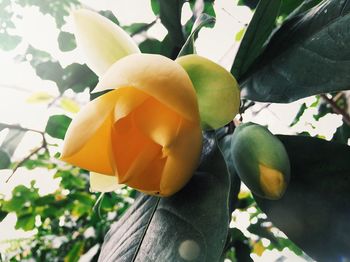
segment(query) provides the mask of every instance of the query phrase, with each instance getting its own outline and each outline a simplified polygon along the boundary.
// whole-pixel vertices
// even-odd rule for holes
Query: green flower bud
[[[232,137],[233,161],[239,176],[243,183],[255,194],[261,197],[273,200],[278,199],[282,197],[286,189],[290,179],[290,164],[288,155],[281,141],[276,137],[265,127],[252,123],[245,123],[236,128]]]
[[[188,74],[192,82],[197,94],[201,123],[203,129],[216,129],[222,127],[233,119],[239,111],[240,101],[240,90],[237,82],[233,76],[226,69],[215,63],[203,57],[196,55],[186,55],[175,60],[183,67]]]

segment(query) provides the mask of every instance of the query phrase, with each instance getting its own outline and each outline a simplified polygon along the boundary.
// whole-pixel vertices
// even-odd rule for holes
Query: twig
[[[14,129],[24,131],[26,131],[38,133],[42,135],[45,133],[42,131],[29,128],[26,128],[19,125],[14,125],[10,124],[0,123],[0,126],[4,128]]]
[[[1,82],[0,87],[2,88],[11,89],[22,92],[31,93],[32,93],[32,90],[27,89],[23,87],[18,86],[9,84],[2,84]]]
[[[24,131],[34,132],[40,134],[42,137],[42,142],[41,146],[34,149],[25,157],[19,162],[16,164],[12,171],[10,175],[6,180],[5,182],[8,183],[19,167],[20,167],[34,155],[40,151],[42,149],[46,149],[44,150],[48,151],[46,138],[45,137],[45,132],[29,128],[27,128],[17,125],[13,125],[0,123],[1,126],[5,128],[14,129]]]
[[[323,94],[321,94],[321,96],[332,108],[334,112],[339,114],[343,116],[343,120],[346,124],[350,126],[350,117],[348,113],[343,109],[338,106],[336,102],[332,99],[327,97],[327,95]]]
[[[16,165],[13,169],[10,175],[6,180],[5,182],[8,183],[9,181],[15,173],[19,167],[20,167],[34,155],[43,148],[46,148],[44,147],[46,146],[42,145],[41,146],[36,148],[31,152],[24,158],[19,162]]]
[[[55,104],[59,99],[63,97],[63,93],[60,94],[54,98],[51,102],[47,104],[47,108],[49,108]]]

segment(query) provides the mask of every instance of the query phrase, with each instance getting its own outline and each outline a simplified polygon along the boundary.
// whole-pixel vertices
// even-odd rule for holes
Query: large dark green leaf
[[[99,261],[200,261],[218,261],[225,245],[230,217],[229,207],[232,206],[230,184],[237,184],[236,176],[230,176],[222,155],[217,147],[213,133],[207,133],[203,149],[201,164],[191,181],[179,192],[169,198],[159,198],[141,194],[136,201],[124,215],[111,229],[107,234],[100,256]]]
[[[243,5],[247,6],[252,9],[255,9],[259,1],[260,0],[238,0],[237,6],[238,5]]]
[[[49,118],[49,119],[46,126],[45,131],[46,132],[51,136],[55,138],[64,139],[65,134],[68,128],[68,127],[72,120],[68,117],[64,115],[54,115]]]
[[[180,47],[184,44],[185,40],[182,30],[181,19],[181,14],[183,3],[184,5],[184,0],[171,0],[173,1],[165,0],[158,0],[159,4],[160,19],[161,19],[162,24],[166,27],[173,42],[176,46]]]
[[[240,83],[243,90],[242,95],[250,100],[274,102],[290,102],[307,96],[334,91],[349,89],[350,75],[350,50],[349,46],[350,36],[349,24],[350,20],[350,5],[348,0],[328,0],[321,3],[307,12],[299,14],[287,20],[281,28],[274,34],[265,50],[258,60],[241,79]]]
[[[348,144],[348,140],[350,139],[350,126],[346,123],[345,122],[340,126],[338,127],[332,139],[334,141],[346,144]]]
[[[285,146],[290,158],[291,168],[291,179],[285,195],[278,201],[267,200],[254,196],[259,206],[267,215],[269,219],[306,253],[318,261],[341,261],[341,257],[350,259],[350,225],[349,221],[350,207],[350,147],[345,145],[310,137],[294,136],[278,136]]]
[[[281,2],[281,0],[261,0],[258,5],[251,21],[243,38],[231,69],[231,73],[238,79],[246,72],[249,67],[254,61],[261,53],[264,45],[266,41],[270,35],[272,31],[275,26],[276,17],[277,17]]]

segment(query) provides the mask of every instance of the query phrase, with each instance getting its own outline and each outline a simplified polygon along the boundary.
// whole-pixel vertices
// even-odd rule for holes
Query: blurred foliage
[[[73,63],[63,67],[59,60],[47,52],[27,44],[25,52],[17,54],[17,60],[30,63],[38,77],[55,83],[59,92],[57,98],[45,93],[33,94],[27,101],[31,103],[47,103],[49,107],[57,102],[67,115],[50,115],[44,131],[36,132],[42,135],[43,143],[35,152],[22,160],[15,162],[12,157],[26,132],[34,132],[18,126],[9,127],[0,123],[0,132],[7,132],[0,148],[0,169],[16,169],[20,166],[29,170],[43,169],[47,172],[55,172],[54,178],[59,180],[59,188],[50,194],[42,195],[34,180],[29,187],[19,185],[13,189],[11,198],[5,198],[0,195],[0,221],[4,220],[8,214],[15,214],[17,219],[16,228],[34,232],[32,237],[12,240],[0,244],[7,245],[6,253],[0,255],[0,261],[23,261],[31,259],[37,261],[78,261],[82,255],[89,254],[91,261],[96,261],[105,235],[111,224],[123,214],[133,201],[137,192],[126,188],[113,193],[107,193],[102,196],[89,191],[87,171],[62,164],[48,148],[56,148],[56,144],[50,144],[45,140],[56,139],[63,139],[71,118],[67,116],[78,111],[79,103],[64,95],[68,92],[79,94],[87,89],[91,91],[96,86],[98,78],[85,64]],[[177,57],[183,48],[183,54],[195,52],[195,41],[199,30],[204,26],[213,26],[215,19],[214,0],[150,0],[155,19],[150,23],[136,23],[122,26],[131,36],[142,35],[139,47],[143,53],[161,54],[173,59]],[[235,227],[230,228],[222,257],[232,261],[252,261],[251,254],[260,256],[264,250],[282,250],[286,247],[298,255],[305,256],[301,250],[279,232],[257,206],[252,196],[246,193],[241,193],[232,218],[234,222],[242,214],[249,214],[250,227],[245,231]],[[233,74],[241,75],[254,63],[264,49],[272,32],[278,28],[292,13],[300,13],[317,4],[321,0],[293,0],[267,1],[261,0],[261,4],[271,8],[269,12],[256,11],[259,15],[253,20],[251,29],[243,28],[236,36],[237,43],[243,40]],[[70,11],[82,5],[78,0],[1,0],[0,5],[0,48],[5,51],[14,50],[22,41],[22,37],[16,34],[14,21],[22,19],[20,7],[35,7],[42,13],[53,17],[60,32],[56,39],[62,52],[70,52],[76,48],[75,36],[63,29]],[[291,126],[297,125],[308,110],[316,110],[314,118],[317,122],[329,113],[339,113],[339,109],[349,111],[348,100],[344,92],[331,94],[328,96],[338,107],[332,106],[320,96],[316,96],[316,101],[310,105],[303,103]],[[159,20],[169,32],[162,41],[148,37],[145,33]],[[344,122],[337,130],[331,140],[346,144],[350,136],[350,126]],[[193,15],[185,23],[181,24],[182,7],[188,2]],[[259,0],[239,0],[235,3],[247,6],[253,10],[257,10]],[[111,12],[105,10],[98,12],[119,25],[118,18]],[[305,131],[298,135],[308,135]],[[97,95],[90,95],[93,100]],[[243,72],[234,71],[238,69]]]
[[[133,201],[135,191],[123,188],[119,193],[93,194],[89,192],[88,175],[86,171],[67,166],[63,166],[59,163],[53,163],[52,157],[47,153],[38,155],[24,164],[24,168],[35,169],[39,167],[55,171],[54,178],[60,180],[59,188],[50,194],[41,195],[33,180],[30,187],[19,185],[13,189],[11,199],[0,198],[0,205],[1,209],[0,216],[2,221],[8,213],[15,213],[17,218],[16,229],[22,229],[26,231],[34,230],[33,237],[6,242],[8,247],[3,257],[6,261],[21,261],[31,258],[37,261],[77,261],[80,256],[96,245],[101,246],[104,236],[113,220],[121,216]],[[96,260],[99,253],[97,249],[90,259]],[[96,199],[101,196],[101,201],[96,203]]]

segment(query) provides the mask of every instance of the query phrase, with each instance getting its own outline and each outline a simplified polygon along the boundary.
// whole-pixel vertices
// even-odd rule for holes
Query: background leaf
[[[0,49],[4,50],[5,51],[9,51],[15,49],[21,41],[22,39],[20,36],[14,35],[9,34],[5,32],[0,32]]]
[[[267,215],[269,219],[306,253],[318,261],[339,261],[340,257],[350,258],[350,225],[348,221],[350,210],[350,168],[349,164],[350,154],[350,147],[345,145],[331,142],[315,138],[299,136],[278,136],[286,147],[291,163],[291,180],[286,192],[282,199],[274,201],[264,199],[254,196],[259,206]]]
[[[58,36],[58,41],[59,47],[61,51],[66,52],[70,51],[76,48],[76,43],[74,35],[68,32],[62,31],[61,31]]]
[[[68,127],[72,120],[68,117],[65,115],[54,115],[49,118],[49,119],[46,126],[45,131],[47,133],[51,136],[55,138],[64,139],[65,134],[68,128]]]
[[[241,79],[242,94],[245,98],[257,101],[280,102],[290,102],[306,96],[340,90],[345,90],[349,88],[350,74],[350,50],[347,43],[350,39],[350,32],[348,28],[350,20],[350,6],[346,0],[323,1],[323,2],[306,13],[299,14],[287,20],[281,28],[274,34],[264,52],[257,61]]]
[[[261,0],[258,5],[251,21],[249,25],[243,38],[231,69],[231,73],[234,75],[237,80],[239,80],[241,75],[242,75],[247,71],[249,67],[254,61],[261,53],[263,49],[265,43],[272,31],[275,26],[275,22],[280,8],[281,0],[276,0],[272,1],[268,0]]]
[[[201,28],[206,27],[213,27],[215,24],[215,18],[209,15],[205,14],[201,14],[197,19],[195,22],[191,33],[188,37],[185,43],[182,47],[178,55],[178,57],[190,54],[196,54],[196,51],[194,43],[196,39]]]
[[[171,1],[165,0],[158,0],[159,6],[159,14],[162,24],[165,26],[169,33],[169,35],[171,39],[175,46],[177,46],[180,51],[181,46],[184,44],[185,40],[182,29],[181,20],[181,15],[182,7],[184,3],[184,0],[175,0]],[[152,9],[155,10],[155,8]]]
[[[223,158],[216,145],[214,133],[207,133],[202,158],[202,163],[190,182],[179,192],[168,198],[158,198],[141,194],[133,205],[111,229],[106,236],[100,257],[100,261],[131,261],[135,257],[137,261],[142,260],[157,261],[182,261],[192,257],[192,261],[217,261],[221,255],[227,235],[228,225],[230,218],[228,207],[232,205],[230,191],[231,183],[236,184],[237,180],[232,181]]]
[[[5,169],[9,167],[10,167],[11,162],[11,158],[15,151],[17,147],[20,143],[26,132],[22,130],[14,129],[10,129],[1,145],[0,150],[0,169]]]

